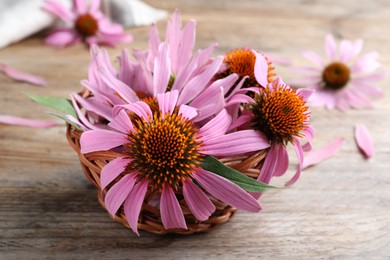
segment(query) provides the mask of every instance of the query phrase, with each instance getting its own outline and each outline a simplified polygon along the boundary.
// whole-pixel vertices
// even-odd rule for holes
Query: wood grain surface
[[[371,110],[352,110],[345,113],[318,108],[312,109],[312,121],[318,132],[313,145],[319,147],[342,136],[346,141],[336,156],[304,171],[300,180],[292,188],[269,192],[262,197],[262,211],[258,214],[239,211],[231,221],[211,233],[187,236],[173,235],[161,236],[143,232],[139,238],[121,225],[113,222],[96,201],[96,191],[83,175],[76,154],[66,142],[64,126],[47,129],[34,129],[0,124],[0,259],[210,259],[376,259],[390,259],[390,106],[389,83],[387,78],[379,84],[385,90],[385,97],[374,101],[375,108]],[[220,43],[216,54],[223,54],[230,49],[242,47],[255,48],[275,56],[291,59],[298,64],[305,64],[299,53],[308,49],[324,54],[323,45],[324,36],[331,31],[337,38],[365,39],[364,51],[378,50],[384,70],[390,70],[390,1],[286,1],[219,0],[211,1],[171,0],[167,1],[147,0],[153,6],[172,11],[177,7],[181,10],[184,22],[192,18],[197,20],[197,48],[204,48],[215,42]],[[87,49],[80,45],[64,49],[44,47],[42,35],[37,35],[0,51],[0,62],[45,77],[49,83],[47,87],[37,87],[14,81],[0,74],[0,101],[1,113],[37,119],[60,121],[45,114],[46,109],[28,100],[23,93],[67,97],[69,93],[81,91],[80,79],[86,79],[89,54]],[[375,156],[367,161],[359,154],[353,138],[353,128],[356,123],[366,123],[375,141]],[[149,26],[128,29],[136,37],[133,43],[108,50],[113,61],[123,47],[134,49],[146,48]],[[294,76],[292,72],[278,66],[276,71],[287,80]],[[158,23],[159,31],[164,32],[165,20]],[[277,180],[275,184],[282,184],[284,180]]]

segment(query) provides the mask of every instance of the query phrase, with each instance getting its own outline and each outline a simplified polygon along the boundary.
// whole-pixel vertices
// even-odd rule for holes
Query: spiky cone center
[[[227,53],[226,53],[224,61],[228,67],[228,74],[237,73],[241,78],[247,76],[249,77],[245,84],[245,87],[255,86],[259,86],[255,77],[254,70],[255,69],[256,57],[252,50],[244,48],[236,49]],[[275,76],[274,69],[270,60],[265,56],[264,56],[267,61],[268,65],[268,69],[267,76],[268,82],[272,82]]]
[[[143,179],[148,179],[150,186],[154,189],[161,190],[166,183],[176,190],[180,186],[183,180],[190,179],[196,168],[200,165],[202,158],[201,150],[202,144],[198,136],[198,130],[191,121],[178,114],[176,110],[171,114],[166,114],[163,116],[159,113],[154,113],[154,116],[148,121],[141,119],[135,124],[135,130],[129,133],[128,137],[129,143],[125,145],[127,155],[132,159],[131,163],[127,166],[127,170],[133,172],[138,172]]]
[[[335,62],[326,66],[324,70],[323,71],[322,78],[325,85],[325,88],[332,90],[339,90],[346,86],[350,79],[350,68],[343,63],[339,62]]]
[[[85,37],[96,35],[96,34],[98,30],[98,23],[96,19],[91,15],[87,13],[87,14],[80,15],[76,20],[75,23],[75,28],[79,33]]]
[[[278,86],[274,89],[266,88],[259,94],[256,94],[255,99],[255,103],[251,104],[250,107],[254,116],[253,118],[254,128],[264,133],[270,142],[275,142],[287,145],[288,142],[293,143],[294,141],[293,137],[302,137],[302,134],[309,116],[307,103],[303,101],[301,96],[296,93],[296,91],[286,86]]]

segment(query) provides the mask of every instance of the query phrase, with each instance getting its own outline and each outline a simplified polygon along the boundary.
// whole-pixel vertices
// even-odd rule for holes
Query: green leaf
[[[56,110],[72,116],[76,118],[78,118],[77,114],[70,100],[69,99],[52,97],[42,96],[33,95],[29,94],[26,94],[29,98],[40,104],[45,106]]]
[[[245,190],[249,192],[263,192],[268,189],[275,188],[278,187],[271,186],[253,179],[224,164],[217,159],[211,156],[206,155],[201,166],[205,170],[212,172],[221,176],[233,182]]]
[[[67,118],[64,116],[51,112],[46,112],[49,114],[57,117],[63,120],[71,125],[73,125],[77,130],[82,131],[82,130],[78,125],[71,121]]]

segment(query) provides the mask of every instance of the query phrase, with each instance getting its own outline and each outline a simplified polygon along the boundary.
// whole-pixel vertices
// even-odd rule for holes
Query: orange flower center
[[[228,74],[235,73],[242,77],[249,76],[249,78],[246,85],[247,87],[252,86],[257,86],[259,85],[256,80],[254,73],[255,64],[256,60],[256,55],[249,49],[241,48],[243,49],[236,49],[227,53],[225,57],[225,62],[228,66]],[[272,67],[272,63],[268,60],[268,58],[264,56],[268,63],[268,72],[267,77],[269,82],[273,81],[274,73],[274,67]]]
[[[254,115],[254,128],[264,133],[271,142],[275,141],[276,142],[286,144],[289,142],[293,143],[293,136],[302,137],[302,131],[305,127],[305,123],[309,116],[307,104],[303,101],[302,97],[297,94],[296,91],[285,86],[279,86],[274,89],[266,88],[262,93],[255,95],[255,103],[251,105],[251,109]]]
[[[134,132],[129,133],[128,138],[130,142],[126,144],[128,156],[134,160],[127,166],[127,170],[139,172],[143,178],[148,179],[150,184],[155,188],[161,190],[166,182],[173,188],[177,188],[185,178],[189,178],[194,171],[195,167],[199,166],[202,157],[200,153],[201,143],[198,139],[198,130],[189,119],[184,118],[175,111],[172,115],[166,114],[164,118],[159,114],[155,113],[153,118],[148,122],[143,119],[138,121],[135,125],[136,128]]]
[[[322,75],[323,80],[325,84],[325,88],[327,88],[333,90],[338,90],[343,88],[348,82],[350,78],[350,69],[344,64],[340,62],[334,62],[325,67],[325,68]]]
[[[91,36],[95,35],[98,30],[98,24],[96,20],[92,15],[88,14],[82,14],[84,15],[80,15],[76,20],[75,24],[75,28],[79,33],[85,37]]]

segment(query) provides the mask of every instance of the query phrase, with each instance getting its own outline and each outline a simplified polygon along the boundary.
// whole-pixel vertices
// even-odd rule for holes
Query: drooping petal
[[[122,157],[117,157],[119,158],[114,159],[104,166],[101,172],[100,179],[101,189],[104,190],[108,184],[109,184],[123,172],[128,164],[131,162],[131,159],[126,158]]]
[[[169,58],[169,48],[168,43],[164,42],[160,44],[156,58],[155,58],[153,74],[154,96],[155,96],[159,93],[163,93],[166,91],[169,81],[171,73],[171,66]]]
[[[289,159],[286,148],[282,145],[278,144],[273,144],[267,153],[264,163],[257,179],[259,181],[264,183],[269,184],[273,176],[282,176],[286,172],[288,167]]]
[[[93,100],[92,98],[88,99],[86,99],[80,96],[79,94],[74,93],[70,95],[79,103],[80,103],[81,107],[85,108],[86,110],[91,111],[107,119],[107,120],[111,120],[112,118],[111,112],[112,112],[110,107],[102,103],[97,102],[93,102]]]
[[[81,153],[87,153],[97,151],[103,151],[111,149],[122,145],[127,142],[126,135],[120,133],[107,130],[101,130],[93,130],[85,132],[81,135],[80,141],[81,149]]]
[[[256,51],[253,51],[256,57],[255,67],[254,71],[255,77],[258,83],[263,87],[267,86],[268,82],[268,65],[267,61],[264,56]]]
[[[252,130],[244,130],[242,131],[235,132],[209,139],[204,141],[204,145],[203,149],[205,154],[216,156],[230,156],[237,155],[249,152],[261,150],[268,148],[270,144],[268,140],[261,132]]]
[[[124,110],[120,110],[116,116],[114,118],[108,125],[113,128],[125,134],[128,134],[130,130],[131,131],[134,131],[134,128],[132,123],[128,115]]]
[[[370,158],[373,156],[374,152],[373,141],[371,136],[368,130],[364,124],[356,124],[355,129],[355,140],[360,150],[366,158]]]
[[[339,149],[344,142],[345,140],[344,138],[340,138],[330,143],[325,146],[320,148],[305,155],[302,166],[302,169],[305,169],[309,167],[317,164],[329,158],[335,154]]]
[[[215,210],[216,209],[214,205],[203,191],[196,185],[190,180],[188,180],[183,183],[183,194],[186,201],[191,211],[198,220],[203,221],[207,220],[209,217]]]
[[[47,85],[47,81],[44,78],[21,71],[11,67],[5,64],[0,64],[0,72],[2,72],[9,77],[15,80],[21,81],[35,85],[39,86],[43,86]]]
[[[0,115],[0,123],[3,124],[14,125],[31,127],[44,128],[59,126],[61,124],[46,121],[36,120],[25,118],[15,116],[5,115]]]
[[[201,169],[196,172],[198,173],[193,174],[193,177],[205,190],[218,199],[236,208],[237,208],[252,212],[260,212],[261,208],[256,199],[254,199],[251,195],[241,188],[232,182],[211,172]]]
[[[178,91],[175,90],[170,92],[159,94],[157,95],[157,99],[160,111],[161,111],[163,118],[166,113],[172,114],[174,110],[177,103],[178,97]]]
[[[125,201],[124,206],[124,210],[126,218],[132,230],[138,235],[139,235],[137,225],[139,216],[141,209],[147,190],[148,184],[148,180],[144,180],[136,184],[133,188]]]
[[[187,227],[182,210],[174,192],[170,186],[167,183],[163,188],[161,195],[160,208],[162,223],[166,229],[178,228],[187,229]]]
[[[104,199],[105,205],[108,212],[113,216],[115,215],[115,214],[128,196],[129,194],[132,190],[135,184],[137,175],[135,174],[127,174],[123,177],[109,189]]]
[[[300,174],[302,170],[302,166],[304,158],[303,151],[302,147],[298,138],[294,137],[294,149],[296,153],[298,161],[297,170],[293,177],[284,185],[289,186],[290,186],[296,182],[300,176]]]
[[[306,127],[303,132],[304,132],[304,135],[307,141],[307,143],[302,146],[303,151],[307,152],[311,150],[312,148],[312,140],[314,137],[315,133],[315,129],[310,125]]]

